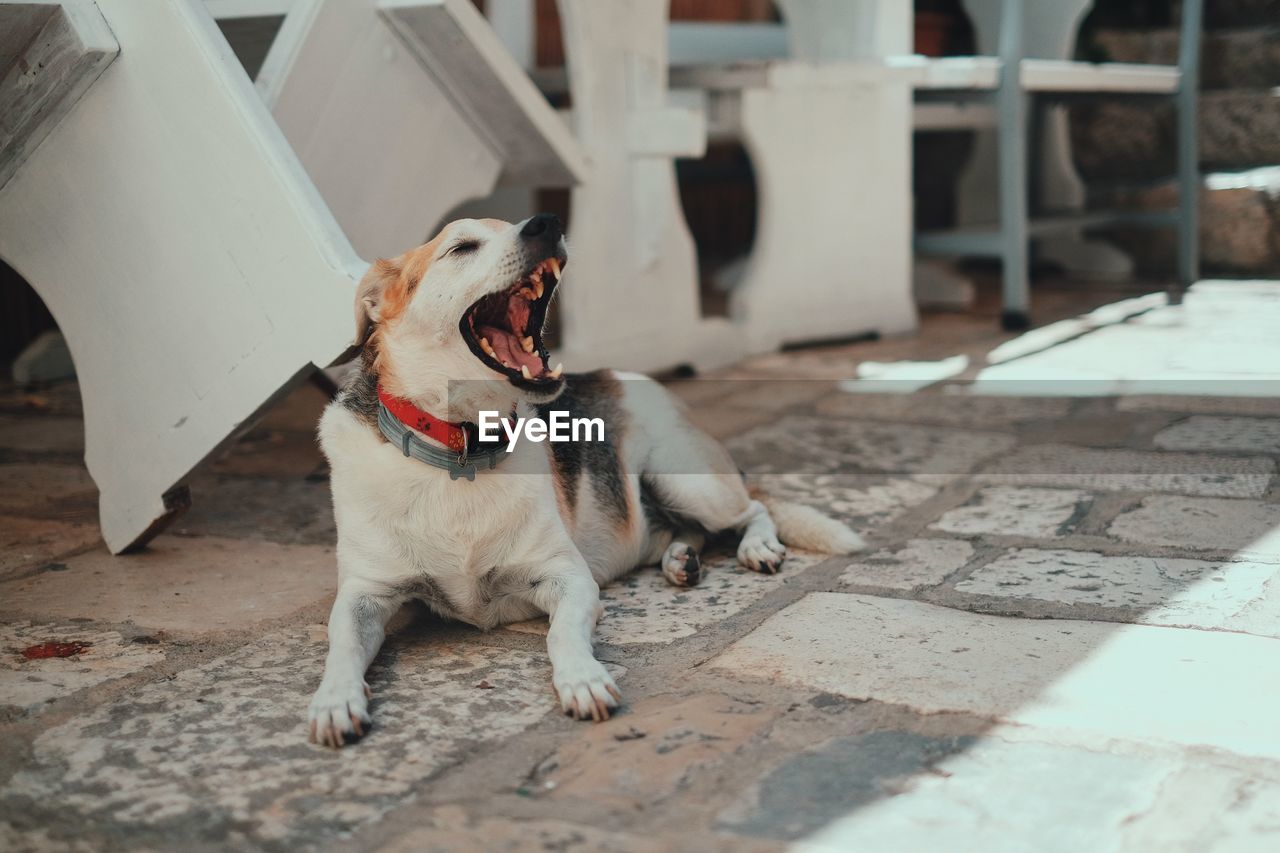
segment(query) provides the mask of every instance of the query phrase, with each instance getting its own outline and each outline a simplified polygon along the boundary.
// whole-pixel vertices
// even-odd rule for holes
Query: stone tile
[[[73,381],[58,382],[43,386],[37,390],[26,390],[11,381],[6,372],[6,376],[0,380],[0,411],[25,416],[35,414],[42,415],[82,417],[82,403],[77,382]]]
[[[0,581],[25,569],[34,568],[67,554],[84,549],[101,541],[99,528],[93,524],[34,519],[0,515]]]
[[[1063,445],[1046,444],[1024,448],[1002,459],[983,474],[982,478],[1022,484],[1049,485],[1112,491],[1167,492],[1216,497],[1259,497],[1265,494],[1276,470],[1275,462],[1271,459],[1172,453],[1152,453],[1123,450],[1082,448]]]
[[[1073,401],[1067,398],[1054,398],[987,396],[960,394],[898,394],[870,395],[832,394],[818,401],[816,409],[826,415],[863,420],[891,421],[971,428],[1000,428],[1029,421],[1062,419],[1067,416]]]
[[[892,589],[915,590],[937,585],[953,572],[965,565],[972,556],[974,547],[967,541],[946,539],[913,539],[897,550],[885,549],[853,563],[841,576],[840,581],[847,585],[886,587]]]
[[[1229,451],[1280,455],[1280,419],[1270,419],[1212,416],[1194,416],[1163,429],[1154,436],[1153,443],[1158,448],[1172,450],[1198,450]]]
[[[282,400],[270,408],[257,423],[256,429],[267,431],[285,431],[315,434],[321,414],[331,399],[312,382],[303,381]]]
[[[979,393],[1021,395],[1082,396],[1146,394],[1274,395],[1280,375],[1280,339],[1274,331],[1280,324],[1280,281],[1201,281],[1188,290],[1183,306],[1161,306],[1123,323],[1103,328],[1026,357],[983,369],[971,387]]]
[[[681,400],[686,406],[695,409],[727,396],[735,390],[736,381],[711,378],[695,377],[696,378],[663,380],[662,383],[668,392]]]
[[[732,755],[771,722],[773,716],[760,708],[722,695],[702,694],[689,697],[655,696],[640,701],[613,725],[585,727],[582,736],[568,743],[540,765],[530,785],[536,793],[557,799],[570,798],[589,800],[599,808],[623,810],[630,813],[647,809],[680,792],[691,772],[714,764]]]
[[[769,408],[760,407],[752,408],[732,407],[719,403],[694,406],[688,410],[687,415],[691,422],[706,433],[722,441],[730,437],[770,422],[777,417],[777,412]]]
[[[0,810],[22,829],[47,828],[57,841],[105,832],[168,849],[194,847],[307,849],[368,823],[411,798],[425,781],[478,748],[518,733],[553,709],[548,670],[543,654],[394,636],[370,672],[376,728],[358,747],[337,752],[306,743],[306,708],[321,673],[324,654],[323,631],[295,630],[264,636],[230,655],[142,688],[41,734],[31,745],[31,757],[0,790]]]
[[[456,807],[443,807],[423,819],[424,826],[412,830],[377,848],[380,853],[461,853],[481,850],[496,853],[543,853],[548,850],[567,853],[665,853],[674,847],[678,840],[654,834],[639,836],[555,819],[513,820],[497,817],[472,821]]]
[[[1083,850],[1261,850],[1274,848],[1280,839],[1274,798],[1280,791],[1273,771],[1258,775],[1256,766],[1226,766],[1222,758],[1205,758],[1180,751],[1142,748],[1133,745],[1063,744],[1011,738],[1017,733],[1002,727],[930,765],[881,780],[875,799],[845,813],[797,846],[797,850],[937,850],[941,838],[964,838],[966,850],[1071,852]],[[858,774],[856,769],[833,768],[832,776]],[[884,732],[879,737],[911,737],[904,733]]]
[[[909,477],[887,477],[850,474],[797,474],[754,474],[751,479],[772,497],[813,507],[828,515],[839,519],[863,532],[896,519],[909,509],[933,497],[941,486],[953,479],[944,475],[917,475]]]
[[[958,591],[1014,599],[1031,599],[1067,605],[1082,604],[1139,610],[1130,620],[1144,624],[1224,629],[1280,637],[1280,567],[1273,563],[1244,561],[1232,562],[1130,555],[1109,556],[1098,553],[1066,550],[1012,549],[956,585]]]
[[[327,463],[313,434],[285,432],[258,429],[239,439],[217,460],[209,467],[216,474],[286,479],[301,479],[313,475],[327,475]]]
[[[1138,507],[1120,514],[1108,528],[1108,534],[1123,541],[1150,545],[1182,547],[1191,550],[1230,550],[1242,558],[1280,562],[1280,504],[1256,501],[1181,497],[1155,495],[1144,498]]]
[[[844,419],[791,415],[733,438],[728,444],[739,464],[752,474],[828,474],[951,475],[967,473],[988,458],[1009,451],[1015,442],[1012,436],[995,432],[896,424],[852,423]]]
[[[754,604],[772,591],[796,578],[799,573],[825,559],[825,555],[797,551],[793,548],[778,575],[764,575],[740,568],[732,555],[714,555],[703,564],[705,573],[698,587],[684,589],[671,586],[657,569],[650,567],[637,570],[621,581],[602,589],[601,597],[605,612],[596,629],[596,642],[624,645],[652,643],[667,644],[695,634],[700,630],[720,623]],[[541,635],[547,633],[547,621],[545,617],[506,626],[510,630]]]
[[[967,505],[946,512],[937,522],[930,525],[931,529],[965,535],[993,534],[1051,539],[1068,535],[1091,504],[1092,496],[1087,492],[1077,490],[1003,486],[984,487]]]
[[[50,416],[41,414],[26,416],[0,416],[0,448],[13,451],[41,453],[80,454],[84,452],[84,432],[83,421],[77,417]]]
[[[99,853],[101,848],[86,840],[60,838],[55,842],[50,827],[33,827],[23,830],[0,817],[0,849],[21,853],[45,853],[45,851],[60,851],[60,853]]]
[[[97,489],[85,468],[79,465],[58,464],[0,463],[0,513],[44,517],[60,517],[68,519],[96,519],[97,505]]]
[[[1220,397],[1197,395],[1142,395],[1122,397],[1116,401],[1116,410],[1124,412],[1171,412],[1189,414],[1214,414],[1248,416],[1280,417],[1280,398],[1273,396],[1244,396]],[[1271,387],[1271,382],[1262,387]]]
[[[161,536],[142,552],[114,557],[103,548],[66,559],[65,568],[11,581],[0,587],[0,613],[10,616],[69,619],[85,618],[112,623],[129,622],[147,630],[189,635],[211,632],[244,630],[265,621],[282,617],[330,597],[336,585],[336,563],[331,549],[317,546],[284,546],[263,542]]]
[[[1224,853],[1245,853],[1280,848],[1280,779],[1272,762],[1239,762],[1228,756],[1197,756],[1187,759],[1180,768],[1163,781],[1152,805],[1133,816],[1120,836],[1122,850],[1169,850],[1178,849]]]
[[[164,660],[165,654],[158,645],[137,643],[124,639],[119,633],[82,625],[34,625],[26,620],[0,625],[0,704],[31,710],[44,703],[121,676],[127,675]]]
[[[712,661],[711,668],[743,677],[796,685],[807,690],[908,706],[921,713],[966,712],[1043,730],[1213,747],[1248,756],[1280,759],[1280,732],[1273,723],[1280,713],[1280,640],[1242,634],[1072,620],[1028,620],[969,613],[917,602],[841,593],[812,593],[778,613]]]
[[[937,738],[910,732],[889,730],[831,740],[814,750],[789,756],[763,776],[750,793],[720,813],[718,826],[744,835],[791,841],[801,839],[846,815],[900,792],[904,780],[923,774],[929,775],[935,766],[949,756],[972,745],[974,738],[965,736]],[[831,850],[881,849],[889,837],[879,837],[873,845],[833,846]]]
[[[191,485],[193,503],[191,509],[174,523],[172,532],[182,535],[264,540],[284,544],[334,545],[337,537],[328,479],[251,479],[239,477],[218,477],[206,475],[195,479]]]

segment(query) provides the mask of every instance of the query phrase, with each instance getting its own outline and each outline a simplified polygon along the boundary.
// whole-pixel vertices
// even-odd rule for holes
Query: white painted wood
[[[561,354],[569,370],[609,365],[639,370],[660,369],[685,363],[706,367],[729,363],[743,354],[746,341],[723,319],[701,319],[694,247],[680,208],[672,157],[689,149],[690,118],[681,132],[665,129],[645,139],[632,118],[672,114],[667,99],[666,0],[560,0],[575,130],[590,162],[587,179],[572,191],[570,224],[571,257],[560,302],[564,345]]]
[[[1057,211],[1083,210],[1086,192],[1071,159],[1065,108],[1052,107],[1046,117],[1038,151],[1031,154],[1039,158],[1040,200],[1045,207]],[[1024,49],[1027,56],[1036,60],[1067,60],[1073,55],[1077,29],[1094,0],[1028,0],[1025,12]],[[998,217],[996,193],[996,140],[994,132],[978,132],[970,162],[959,182],[957,217],[960,224],[993,223]],[[1072,273],[1107,278],[1126,278],[1132,275],[1133,260],[1112,245],[1097,240],[1086,240],[1081,232],[1070,232],[1037,242],[1039,255],[1062,264]],[[963,0],[974,27],[979,54],[996,55],[1000,23],[1000,0]],[[1024,83],[1045,85],[1055,74],[1053,62],[1039,65],[1044,74],[1030,71],[1036,64],[1024,64]],[[1066,85],[1059,74],[1059,85]]]
[[[501,164],[500,178],[503,182],[566,186],[580,180],[585,172],[582,152],[563,122],[558,118],[470,0],[381,0],[379,11],[434,80],[495,153]]]
[[[887,0],[776,0],[786,22],[790,39],[790,54],[793,59],[813,63],[871,59],[913,54],[912,4]]]
[[[296,0],[204,0],[205,6],[212,17],[217,20],[253,17],[280,16],[288,14]]]
[[[927,77],[931,65],[921,57],[909,57],[911,18],[910,5],[878,0],[780,0],[795,61],[736,63],[727,67],[699,66],[672,69],[677,85],[708,90],[711,124],[719,135],[735,124],[753,160],[760,202],[755,243],[730,298],[730,317],[740,326],[752,351],[767,351],[785,343],[847,337],[865,332],[896,333],[913,329],[916,321],[912,290],[910,159],[913,85]]]
[[[271,45],[255,80],[255,86],[261,98],[270,110],[274,110],[282,88],[301,52],[311,28],[325,0],[291,0],[289,9]]]
[[[299,0],[302,5],[289,15],[264,68],[264,95],[271,99],[273,114],[357,250],[364,256],[391,257],[424,240],[448,213],[466,200],[487,196],[500,180],[570,183],[583,169],[577,144],[468,0],[378,4],[377,0]]]
[[[341,356],[351,339],[350,308],[355,282],[364,267],[335,223],[199,0],[96,0],[121,49],[119,55],[0,192],[0,255],[34,286],[64,331],[75,361],[85,409],[86,463],[100,490],[100,519],[106,544],[114,553],[145,542],[172,515],[183,480],[195,466],[292,380]]]
[[[1026,91],[1057,92],[1103,92],[1149,94],[1168,94],[1176,91],[1179,84],[1179,72],[1176,66],[1167,66],[1120,63],[1093,63],[1065,60],[1025,59],[1021,62],[1020,79]],[[919,89],[991,90],[996,87],[1001,64],[996,57],[973,56],[940,58],[908,57],[893,61],[889,65],[905,70],[919,68],[919,75],[912,80]]]
[[[745,90],[742,94],[741,117],[744,142],[753,159],[760,201],[756,238],[743,279],[730,295],[731,315],[757,350],[772,349],[783,343],[844,337],[863,332],[899,333],[914,329],[916,319],[912,296],[911,251],[911,86],[904,81],[885,81],[841,87],[796,85]]]
[[[638,157],[670,157],[674,156],[696,158],[704,156],[706,151],[706,120],[701,108],[670,105],[654,109],[637,110],[627,115],[629,152]]]
[[[39,2],[0,2],[0,187],[1,189],[119,53],[119,46],[92,0],[43,1]]]
[[[495,33],[519,66],[527,71],[536,66],[536,17],[534,0],[487,0],[485,7],[486,16]]]

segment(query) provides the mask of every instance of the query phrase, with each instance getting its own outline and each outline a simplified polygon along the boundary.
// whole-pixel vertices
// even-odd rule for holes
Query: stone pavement
[[[306,743],[305,705],[319,678],[335,572],[326,468],[310,433],[325,397],[304,385],[192,482],[194,508],[144,554],[112,559],[96,539],[94,487],[81,469],[75,385],[0,393],[0,850],[783,850],[1280,850],[1280,402],[1273,398],[972,396],[937,387],[911,395],[843,394],[835,384],[865,358],[929,357],[997,342],[959,318],[930,326],[915,342],[889,341],[761,358],[715,377],[670,385],[772,491],[824,508],[858,526],[872,547],[844,559],[796,552],[776,577],[741,572],[722,548],[697,589],[673,590],[652,567],[607,590],[596,650],[617,676],[627,703],[607,724],[575,723],[554,712],[540,619],[486,634],[406,610],[370,673],[376,730],[339,754]]]

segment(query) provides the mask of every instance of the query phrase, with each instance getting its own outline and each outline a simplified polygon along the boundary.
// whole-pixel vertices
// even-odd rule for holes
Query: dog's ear
[[[381,321],[383,304],[388,288],[398,281],[402,271],[400,266],[396,261],[380,259],[372,264],[361,280],[357,288],[354,307],[356,332],[353,346],[357,349],[365,345],[377,324]]]

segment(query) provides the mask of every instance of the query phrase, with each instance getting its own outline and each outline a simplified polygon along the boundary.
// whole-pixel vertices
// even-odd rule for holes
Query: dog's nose
[[[563,235],[563,226],[561,221],[555,214],[545,213],[540,213],[527,220],[520,232],[522,238],[532,241],[539,241],[551,244],[557,243]]]

